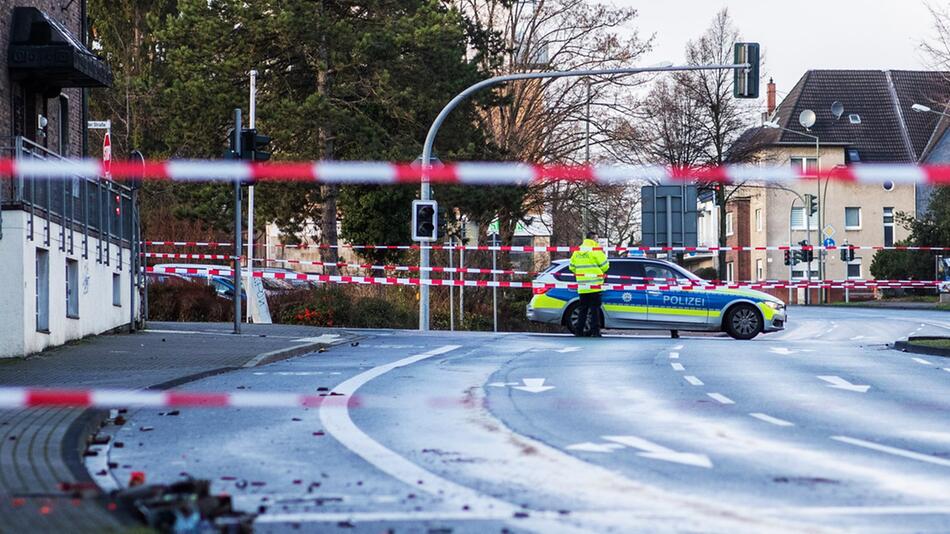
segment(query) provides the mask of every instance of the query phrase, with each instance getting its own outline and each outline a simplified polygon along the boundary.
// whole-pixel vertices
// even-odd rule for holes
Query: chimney
[[[776,86],[773,79],[771,77],[767,87],[767,114],[771,117],[774,112],[776,108]]]

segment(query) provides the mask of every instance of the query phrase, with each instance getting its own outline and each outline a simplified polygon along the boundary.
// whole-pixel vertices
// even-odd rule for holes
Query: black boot
[[[679,330],[671,330],[671,337],[672,339],[676,339],[680,338],[678,331]]]

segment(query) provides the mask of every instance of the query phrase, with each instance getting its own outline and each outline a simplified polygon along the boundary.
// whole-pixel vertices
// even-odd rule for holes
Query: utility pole
[[[242,302],[241,294],[242,288],[242,267],[241,263],[242,247],[242,185],[240,180],[234,180],[234,203],[235,217],[234,222],[235,226],[234,233],[234,270],[233,274],[234,294],[234,334],[241,334],[241,324]],[[238,159],[242,153],[241,141],[242,119],[242,113],[240,108],[235,108],[234,113],[234,146]]]
[[[253,183],[248,186],[248,212],[247,217],[248,221],[247,226],[248,230],[247,247],[247,253],[249,273],[249,278],[254,267],[254,186]],[[249,128],[253,130],[256,128],[256,84],[257,70],[250,70],[249,120]],[[252,320],[251,307],[251,299],[248,297],[247,308],[247,320],[249,324]],[[257,147],[251,147],[252,156]],[[247,287],[251,286],[249,279]]]

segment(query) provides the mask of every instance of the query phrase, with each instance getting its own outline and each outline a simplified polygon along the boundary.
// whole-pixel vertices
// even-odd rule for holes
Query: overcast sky
[[[665,60],[681,62],[686,42],[703,32],[720,8],[728,7],[744,39],[761,43],[766,54],[766,72],[775,78],[781,99],[807,70],[816,68],[925,69],[926,60],[919,51],[919,42],[931,34],[931,18],[923,0],[793,0],[781,2],[776,0],[611,0],[605,0],[617,6],[634,7],[640,12],[634,24],[644,37],[655,34],[654,48],[643,64],[650,64]],[[932,0],[938,3],[946,0]]]

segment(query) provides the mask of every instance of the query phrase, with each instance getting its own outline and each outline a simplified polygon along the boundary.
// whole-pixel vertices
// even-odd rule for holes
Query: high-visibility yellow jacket
[[[607,256],[603,250],[579,250],[572,253],[570,261],[570,271],[575,274],[576,281],[580,285],[578,291],[581,294],[601,292],[603,288],[591,288],[591,284],[603,284],[609,267]],[[590,248],[601,247],[596,241],[585,239],[580,247]]]

